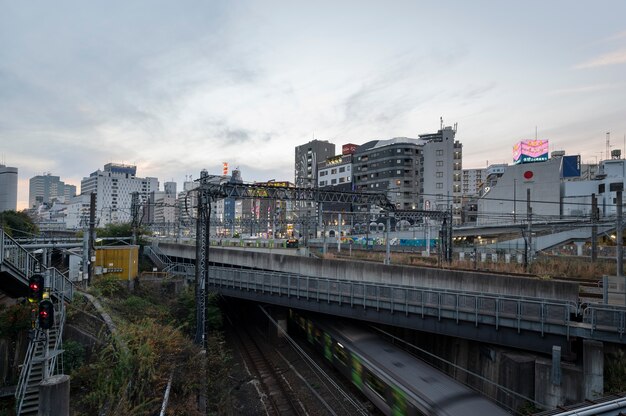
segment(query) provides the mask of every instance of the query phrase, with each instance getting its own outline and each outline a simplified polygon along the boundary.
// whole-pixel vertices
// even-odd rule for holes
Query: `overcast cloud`
[[[19,167],[19,209],[27,206],[29,178],[47,171],[78,187],[81,179],[110,161],[138,164],[138,175],[182,182],[188,174],[197,179],[202,168],[220,174],[222,161],[241,168],[244,180],[293,180],[294,147],[315,137],[340,145],[437,131],[440,116],[448,126],[459,122],[457,138],[464,144],[464,167],[480,167],[490,163],[510,161],[513,142],[538,135],[551,141],[552,150],[563,149],[590,162],[605,155],[605,133],[610,130],[613,147],[624,148],[626,129],[626,3],[621,0],[599,2],[543,1],[512,2],[318,1],[132,1],[0,1],[0,152],[6,165]]]

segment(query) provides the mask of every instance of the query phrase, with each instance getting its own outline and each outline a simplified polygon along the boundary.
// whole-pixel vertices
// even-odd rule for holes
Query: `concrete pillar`
[[[577,256],[583,256],[583,249],[585,242],[574,242],[577,248]]]
[[[562,392],[561,385],[556,385],[552,383],[552,365],[551,361],[541,359],[537,359],[535,363],[535,400],[547,409],[553,409],[563,404]]]
[[[511,254],[507,254],[509,253],[505,254],[505,263],[508,264],[511,262]]]
[[[604,358],[603,343],[598,341],[584,339],[583,342],[583,365],[584,387],[584,395],[586,400],[593,400],[603,396],[603,380]]]
[[[38,416],[69,416],[70,382],[70,377],[67,375],[55,375],[43,381],[39,384],[39,407]]]

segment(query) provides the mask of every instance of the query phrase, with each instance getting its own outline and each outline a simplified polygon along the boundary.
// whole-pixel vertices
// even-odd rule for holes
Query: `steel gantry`
[[[226,182],[222,176],[209,175],[204,169],[198,181],[199,186],[192,191],[198,193],[197,208],[196,241],[196,273],[195,280],[197,308],[196,312],[197,322],[195,342],[206,347],[208,294],[207,287],[209,268],[209,244],[211,220],[211,203],[219,199],[229,198],[238,199],[262,199],[286,201],[308,201],[318,203],[344,203],[349,204],[353,207],[367,207],[367,212],[353,212],[353,214],[366,214],[372,206],[377,207],[382,211],[380,215],[385,217],[416,222],[425,218],[441,221],[443,225],[441,235],[443,253],[447,260],[451,258],[452,225],[451,214],[446,211],[406,210],[397,210],[384,193],[352,192],[321,188],[299,187],[286,186],[280,183],[250,184]]]

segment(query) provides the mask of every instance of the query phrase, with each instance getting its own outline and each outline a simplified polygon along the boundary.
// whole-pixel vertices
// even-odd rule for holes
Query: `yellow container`
[[[114,277],[123,280],[131,280],[137,277],[138,273],[138,262],[139,246],[133,245],[128,245],[124,246],[96,247],[95,275],[99,275],[109,277]]]

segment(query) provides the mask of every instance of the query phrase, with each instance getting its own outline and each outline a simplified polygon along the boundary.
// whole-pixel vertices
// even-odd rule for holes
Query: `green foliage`
[[[118,278],[110,276],[103,276],[95,279],[94,283],[94,287],[98,292],[107,297],[118,296],[125,293],[125,289],[123,285]]]
[[[131,223],[111,223],[102,228],[96,228],[96,236],[106,238],[113,237],[132,237],[132,228]]]
[[[28,330],[31,326],[31,305],[26,303],[27,304],[17,304],[9,306],[3,305],[0,304],[0,337],[13,337],[23,330]]]
[[[196,329],[195,304],[196,306],[194,288],[190,286],[180,292],[172,308],[172,314],[177,326],[181,328],[181,330],[189,336],[194,336]]]
[[[64,348],[63,356],[64,370],[67,374],[71,374],[75,370],[82,366],[84,362],[85,358],[85,349],[82,344],[72,340],[68,340],[63,342],[63,350]]]
[[[114,306],[123,318],[131,322],[137,322],[147,317],[149,317],[163,324],[169,323],[170,319],[170,315],[166,305],[160,304],[156,304],[145,298],[134,295],[132,295],[127,298],[115,303]]]
[[[624,349],[620,349],[613,353],[607,354],[605,360],[604,366],[605,382],[605,394],[618,394],[626,391],[626,354]]]
[[[114,348],[111,343],[100,353],[98,362],[92,365],[83,367],[74,374],[75,385],[82,386],[86,394],[79,395],[80,404],[91,412],[96,413],[101,409],[108,408],[108,414],[152,415],[158,412],[164,390],[171,373],[175,369],[174,388],[185,395],[191,395],[200,385],[204,371],[198,371],[196,357],[200,351],[179,330],[169,325],[163,325],[150,317],[137,322],[120,326],[121,336],[128,349]]]
[[[33,223],[32,219],[27,215],[26,211],[5,211],[0,213],[0,223],[4,231],[9,235],[15,238],[24,237],[30,237],[38,234],[37,226]]]

